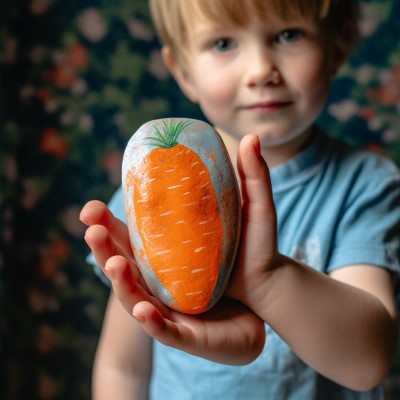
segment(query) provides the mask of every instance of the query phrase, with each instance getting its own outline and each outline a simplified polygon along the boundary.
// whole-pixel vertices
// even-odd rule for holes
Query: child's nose
[[[271,85],[278,85],[281,81],[281,77],[278,69],[273,59],[273,55],[266,49],[259,49],[253,50],[246,63],[247,65],[245,80],[246,85],[249,87],[259,87]]]

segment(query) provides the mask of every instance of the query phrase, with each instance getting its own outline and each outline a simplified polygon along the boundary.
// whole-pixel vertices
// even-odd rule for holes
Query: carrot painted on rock
[[[240,195],[231,163],[222,141],[216,131],[204,122],[185,119],[164,119],[150,122],[142,126],[129,142],[124,156],[123,169],[123,184],[128,227],[136,260],[150,290],[168,306],[185,313],[201,313],[212,307],[221,296],[228,280],[236,253],[240,229]]]

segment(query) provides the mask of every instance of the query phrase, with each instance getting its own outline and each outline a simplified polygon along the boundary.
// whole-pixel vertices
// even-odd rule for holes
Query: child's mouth
[[[259,102],[251,104],[247,106],[244,106],[243,109],[253,111],[257,113],[265,114],[272,113],[279,111],[289,106],[294,102],[291,101],[268,101],[264,102]]]

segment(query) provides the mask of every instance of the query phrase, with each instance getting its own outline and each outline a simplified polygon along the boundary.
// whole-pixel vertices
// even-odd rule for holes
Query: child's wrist
[[[290,268],[295,262],[289,258],[280,254],[277,254],[274,259],[265,269],[255,276],[253,278],[252,289],[241,295],[240,301],[253,311],[257,315],[266,322],[273,311],[276,307],[277,303],[285,294],[285,276]]]

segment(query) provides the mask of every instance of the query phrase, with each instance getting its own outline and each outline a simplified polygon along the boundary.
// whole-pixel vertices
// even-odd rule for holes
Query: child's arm
[[[117,399],[122,400],[141,399],[148,399],[148,389],[151,370],[151,362],[152,340],[149,336],[145,334],[139,324],[127,314],[115,296],[111,294],[107,308],[100,340],[98,346],[94,365],[92,387],[94,400],[102,400]]]
[[[253,155],[249,152],[247,144],[240,147],[239,166],[241,173],[245,215],[241,248],[238,265],[227,293],[244,303],[272,327],[306,363],[333,381],[356,390],[366,390],[380,383],[390,367],[395,349],[397,333],[396,309],[392,278],[387,270],[367,265],[347,266],[332,272],[330,277],[279,254],[277,250],[275,214],[267,169],[257,150]]]
[[[265,279],[261,274],[257,274],[264,285],[259,284],[249,287],[255,295],[246,295],[246,303],[280,335],[300,358],[324,376],[344,386],[361,391],[370,389],[382,382],[390,367],[396,346],[397,330],[396,308],[394,299],[392,279],[388,271],[368,265],[350,266],[337,271],[329,277],[290,259],[282,259],[282,263],[276,265],[274,272],[265,272]]]

